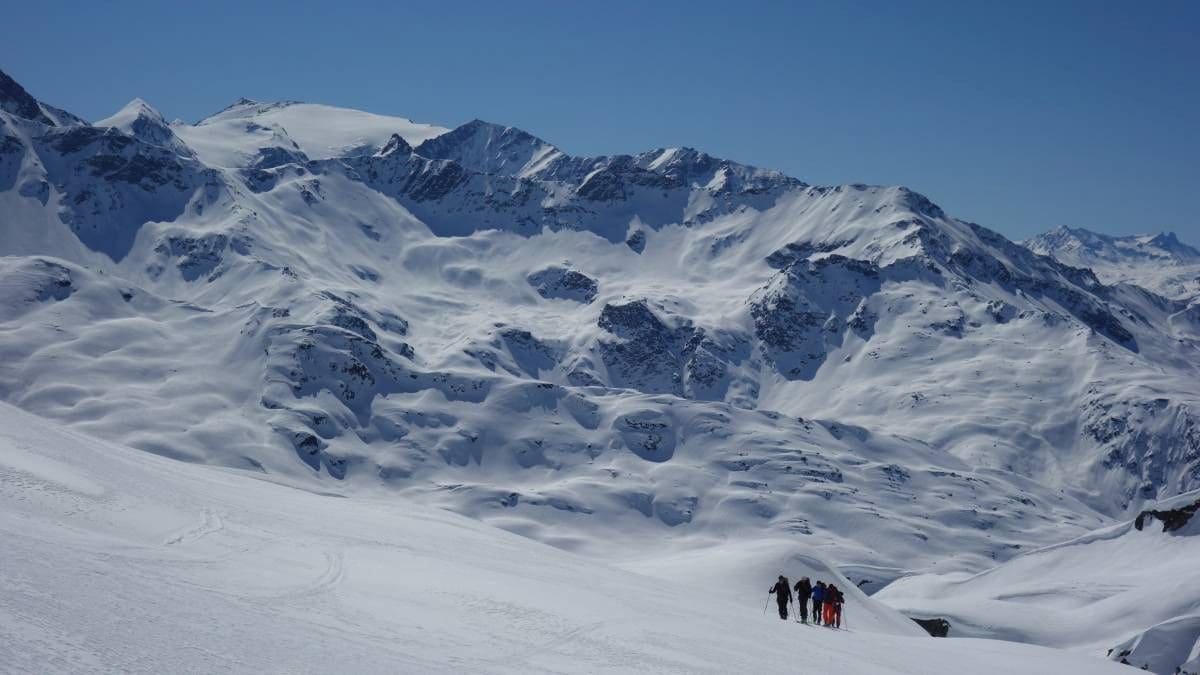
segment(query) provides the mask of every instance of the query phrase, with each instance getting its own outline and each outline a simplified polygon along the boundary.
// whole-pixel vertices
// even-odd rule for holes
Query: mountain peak
[[[0,69],[0,108],[18,117],[53,125],[52,121],[45,115],[36,99],[31,95],[18,83]]]
[[[453,160],[471,169],[485,173],[525,177],[542,168],[546,162],[563,153],[549,143],[519,128],[497,124],[479,119],[474,119],[456,128],[424,142],[415,149],[417,153],[427,158]]]
[[[1179,240],[1178,236],[1173,231],[1164,231],[1157,234],[1140,237],[1139,240],[1143,245],[1160,249],[1167,252],[1191,258],[1200,258],[1200,251]]]
[[[39,101],[31,95],[18,83],[1,69],[0,72],[0,109],[19,117],[51,126],[66,126],[80,124],[87,124],[84,120],[72,114]]]
[[[96,122],[94,126],[113,128],[153,145],[164,147],[183,155],[192,155],[191,151],[177,136],[159,111],[141,98],[134,98],[116,113],[108,118]]]
[[[1180,241],[1174,232],[1166,231],[1155,234],[1129,235],[1120,236],[1101,233],[1078,227],[1060,226],[1027,240],[1022,244],[1036,252],[1048,255],[1068,249],[1084,249],[1095,254],[1115,255],[1120,251],[1124,251],[1128,254],[1137,251],[1164,257],[1200,258],[1200,251]]]
[[[1170,298],[1193,298],[1200,286],[1200,251],[1179,240],[1175,232],[1162,232],[1155,234],[1116,236],[1094,232],[1086,229],[1061,226],[1025,241],[1021,244],[1036,253],[1052,257],[1070,266],[1092,269],[1100,280],[1107,284],[1128,283],[1139,285]]]
[[[141,98],[134,98],[113,115],[105,119],[96,122],[94,126],[105,127],[124,127],[131,124],[139,118],[143,118],[159,124],[166,125],[165,120],[160,112]]]
[[[408,155],[413,152],[412,146],[402,137],[398,134],[392,134],[389,140],[380,150],[376,156],[384,156],[394,154]]]

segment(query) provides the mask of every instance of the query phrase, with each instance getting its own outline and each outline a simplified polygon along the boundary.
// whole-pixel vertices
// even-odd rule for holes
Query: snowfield
[[[993,640],[942,640],[910,635],[911,630],[871,633],[857,624],[908,627],[892,610],[852,593],[846,619],[856,627],[840,631],[782,622],[760,611],[761,592],[734,602],[704,586],[642,576],[536,543],[469,519],[402,499],[351,499],[284,486],[244,472],[189,465],[94,440],[0,404],[0,585],[0,671],[34,673],[393,672],[581,673],[614,672],[706,673],[815,671],[847,673],[1120,673],[1126,669],[1087,656]]]
[[[949,620],[956,635],[986,636],[1107,654],[1116,661],[1124,657],[1135,666],[1149,665],[1153,672],[1200,671],[1200,606],[1193,590],[1200,586],[1200,518],[1191,518],[1181,527],[1167,531],[1159,518],[1143,516],[1064,543],[1027,553],[976,575],[921,575],[900,579],[874,597],[911,615],[937,616]],[[1169,510],[1200,505],[1200,492],[1193,492],[1153,506],[1150,510]]]
[[[1146,533],[1111,541],[1103,534],[1154,505],[1200,489],[1200,304],[1140,277],[1113,279],[1012,242],[902,186],[820,186],[683,147],[582,158],[518,128],[474,119],[453,129],[316,104],[240,101],[198,123],[170,122],[141,98],[94,125],[42,102],[0,72],[0,398],[22,425],[102,451],[55,459],[58,445],[29,442],[6,454],[3,487],[36,523],[58,523],[73,535],[39,540],[32,525],[3,553],[63,561],[61,568],[19,564],[27,617],[13,659],[52,654],[62,635],[78,658],[122,659],[119,636],[158,630],[139,657],[110,669],[168,669],[171,639],[199,635],[179,649],[217,660],[240,652],[248,670],[272,660],[337,666],[346,654],[318,649],[333,639],[373,645],[361,668],[409,669],[782,670],[813,654],[800,627],[760,623],[763,592],[779,572],[841,579],[849,597],[851,634],[817,633],[850,663],[927,672],[987,651],[1099,668],[1108,649],[1150,655],[1161,673],[1187,661],[1200,584],[1169,587],[1191,544],[1155,540],[1142,591],[1176,598],[1150,612],[1086,613],[1070,582],[1072,568]],[[872,598],[878,595],[910,612],[945,611],[955,636],[1003,637],[1076,650],[1073,656],[984,642],[931,643],[905,617]],[[1107,263],[1147,271],[1146,261],[1188,256],[1187,247],[1166,235],[1104,248]],[[1000,578],[1051,550],[1082,552],[1038,571],[1017,612],[995,587],[962,580]],[[1026,609],[1044,596],[1065,603],[1063,628]],[[254,655],[260,625],[276,626],[271,648]],[[1137,594],[1106,586],[1112,607],[1126,607]],[[113,601],[125,603],[118,622],[97,619]],[[406,607],[426,607],[433,623],[419,622]]]

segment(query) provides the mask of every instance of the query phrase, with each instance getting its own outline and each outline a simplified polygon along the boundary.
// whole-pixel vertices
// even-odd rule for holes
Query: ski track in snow
[[[203,522],[197,525],[167,539],[164,543],[167,545],[174,545],[189,542],[219,531],[224,527],[222,519],[215,513],[210,510],[205,510]]]

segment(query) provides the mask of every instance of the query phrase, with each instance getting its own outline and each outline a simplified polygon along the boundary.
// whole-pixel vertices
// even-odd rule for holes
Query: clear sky
[[[93,120],[107,116],[133,97],[143,97],[170,118],[194,121],[244,96],[260,100],[292,99],[333,104],[453,126],[476,117],[523,128],[575,154],[607,154],[683,144],[746,163],[775,168],[814,184],[854,182],[910,185],[955,214],[1019,238],[1063,223],[1118,234],[1169,229],[1200,245],[1200,1],[883,2],[619,1],[375,2],[58,2],[4,2],[0,30],[0,66],[42,99]]]

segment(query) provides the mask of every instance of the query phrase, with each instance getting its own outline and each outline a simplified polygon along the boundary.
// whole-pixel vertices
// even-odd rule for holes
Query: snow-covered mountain
[[[1039,254],[1050,256],[1066,264],[1090,269],[1106,284],[1130,283],[1144,287],[1166,297],[1186,300],[1200,298],[1200,251],[1180,241],[1174,233],[1166,232],[1153,235],[1138,235],[1118,237],[1093,232],[1079,228],[1060,227],[1025,241],[1022,245]]]
[[[196,124],[170,123],[141,100],[94,126],[46,106],[6,78],[0,92],[0,302],[0,399],[79,431],[168,457],[248,470],[328,492],[417,499],[556,546],[646,570],[696,567],[696,560],[739,560],[738,551],[817,550],[868,591],[911,572],[976,572],[1028,550],[1071,539],[1136,513],[1146,502],[1200,488],[1200,307],[1129,285],[1105,285],[1091,272],[1036,254],[983,227],[952,218],[926,198],[903,187],[819,186],[682,147],[603,157],[575,157],[524,131],[476,120],[452,130],[315,104],[240,102]]]

